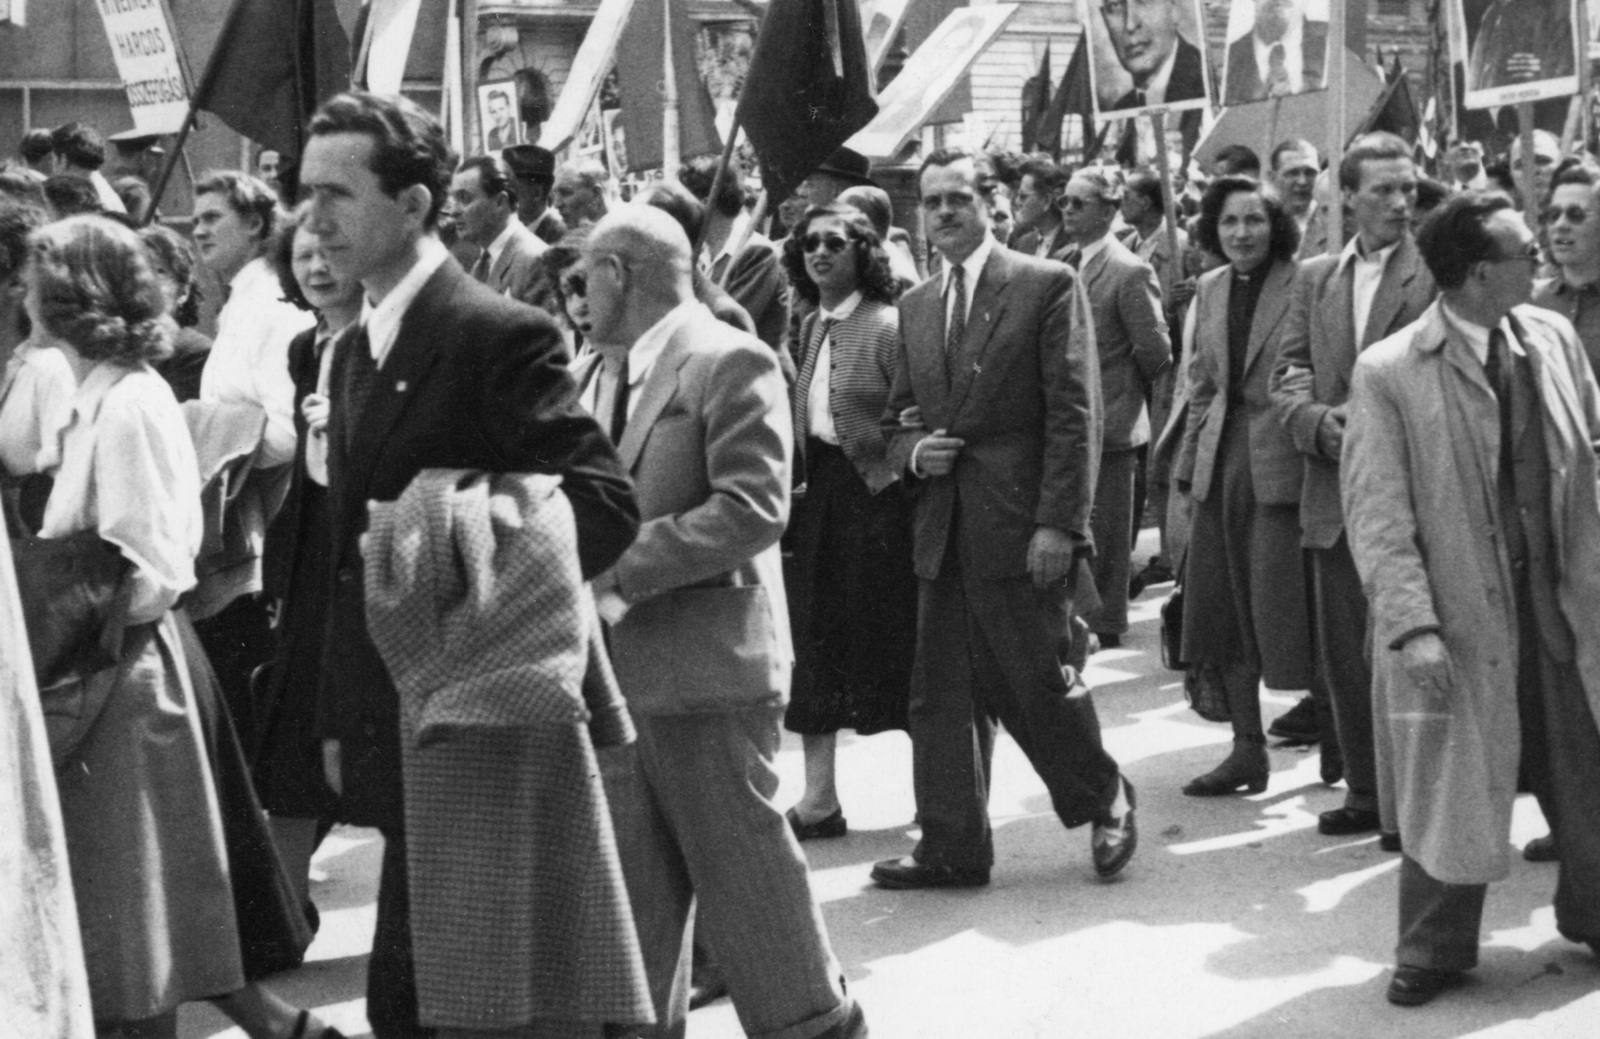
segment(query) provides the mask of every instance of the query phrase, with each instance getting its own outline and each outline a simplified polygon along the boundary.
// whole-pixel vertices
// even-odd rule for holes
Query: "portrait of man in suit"
[[[1231,39],[1223,88],[1225,105],[1235,105],[1324,89],[1328,47],[1328,22],[1307,20],[1304,0],[1236,0],[1229,28],[1249,24],[1249,29]]]
[[[1575,68],[1575,50],[1571,0],[1494,0],[1483,11],[1474,33],[1471,29],[1470,58],[1467,69],[1467,88],[1471,92],[1521,86],[1535,82],[1573,76]]]
[[[493,152],[522,143],[514,102],[514,87],[509,83],[488,84],[480,88],[481,111],[480,117],[484,130],[484,151]]]
[[[1096,0],[1099,16],[1087,23],[1092,36],[1102,29],[1119,65],[1132,78],[1132,87],[1119,95],[1097,88],[1097,108],[1101,110],[1139,110],[1151,107],[1196,107],[1206,99],[1205,61],[1199,45],[1184,36],[1184,30],[1197,33],[1203,23],[1197,10],[1190,13],[1186,23],[1180,0]]]

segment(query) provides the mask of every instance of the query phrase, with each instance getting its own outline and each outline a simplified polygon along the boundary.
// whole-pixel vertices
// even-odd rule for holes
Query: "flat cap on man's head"
[[[501,153],[504,160],[514,176],[520,179],[539,180],[552,180],[555,172],[555,157],[551,151],[532,144],[523,144],[506,148]]]

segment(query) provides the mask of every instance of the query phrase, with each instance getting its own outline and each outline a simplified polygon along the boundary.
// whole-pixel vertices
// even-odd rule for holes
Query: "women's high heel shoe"
[[[1183,787],[1182,793],[1188,796],[1204,797],[1225,796],[1236,793],[1242,788],[1253,795],[1266,790],[1270,775],[1270,766],[1263,738],[1235,738],[1230,755],[1215,769],[1193,780]]]

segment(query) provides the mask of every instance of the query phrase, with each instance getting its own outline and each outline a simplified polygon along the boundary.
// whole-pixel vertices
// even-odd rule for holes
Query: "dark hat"
[[[514,176],[521,179],[554,179],[555,159],[553,153],[535,145],[523,144],[509,147],[502,151],[502,156]]]
[[[848,148],[840,146],[814,172],[831,176],[848,182],[853,185],[878,186],[871,176],[871,162],[864,156]]]

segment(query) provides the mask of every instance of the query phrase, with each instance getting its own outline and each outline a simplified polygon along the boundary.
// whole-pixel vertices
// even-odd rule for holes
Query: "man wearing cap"
[[[554,181],[555,162],[553,153],[536,145],[524,144],[505,149],[502,156],[511,173],[516,189],[517,216],[537,237],[548,244],[555,244],[565,235],[567,228],[560,214],[550,206],[550,196]]]

